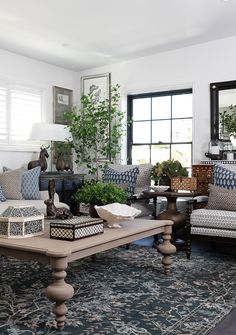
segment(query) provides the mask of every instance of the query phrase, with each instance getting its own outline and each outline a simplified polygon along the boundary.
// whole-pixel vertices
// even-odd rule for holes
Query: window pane
[[[191,142],[192,140],[192,119],[181,119],[179,120],[173,120],[172,123],[172,142]]]
[[[140,145],[138,146],[132,146],[132,164],[140,164],[149,163],[150,161],[150,153],[149,146],[147,145]]]
[[[29,137],[32,126],[32,124],[36,122],[40,122],[41,118],[41,95],[19,90],[11,90],[11,96],[10,94],[11,104],[11,117],[10,134],[10,138],[13,142],[20,141],[28,141]]]
[[[7,122],[6,97],[6,90],[4,87],[0,87],[0,140],[5,141],[6,141],[7,137]]]
[[[170,145],[152,145],[151,148],[151,163],[154,164],[157,162],[161,162],[170,158]]]
[[[171,117],[171,97],[169,96],[165,96],[161,97],[157,97],[152,99],[152,119],[167,119]]]
[[[151,138],[150,137],[150,121],[145,121],[147,122],[133,122],[133,143],[150,143]]]
[[[172,116],[173,118],[192,117],[192,94],[182,94],[180,95],[174,95],[172,98]]]
[[[133,119],[134,121],[141,120],[150,120],[151,118],[151,98],[143,98],[141,99],[135,99],[133,102]]]
[[[182,165],[186,167],[190,167],[191,165],[191,144],[174,144],[172,145],[171,146],[171,155],[173,159],[178,160],[180,161]]]
[[[152,126],[152,143],[166,142],[170,142],[170,121],[168,120],[164,120],[166,121],[153,121]]]

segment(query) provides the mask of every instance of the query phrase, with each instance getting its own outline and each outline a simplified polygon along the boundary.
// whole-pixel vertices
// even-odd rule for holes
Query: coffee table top
[[[109,249],[108,245],[110,242],[110,248],[130,242],[138,239],[156,234],[162,232],[164,226],[173,224],[173,221],[163,220],[155,220],[141,219],[142,218],[131,221],[127,221],[121,222],[122,228],[113,229],[105,228],[104,233],[97,235],[88,237],[74,241],[68,241],[52,239],[49,238],[49,224],[45,223],[45,231],[44,235],[27,238],[10,239],[0,238],[0,255],[1,253],[1,248],[23,251],[27,251],[36,254],[42,254],[51,257],[64,257],[72,255],[79,252],[83,256],[75,258],[80,258],[94,254],[95,249],[96,247],[98,252]]]

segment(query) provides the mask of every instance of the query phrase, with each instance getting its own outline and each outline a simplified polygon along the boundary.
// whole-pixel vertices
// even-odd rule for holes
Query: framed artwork
[[[66,122],[63,118],[63,113],[67,111],[72,107],[73,103],[73,92],[72,90],[60,87],[54,86],[53,89],[53,115],[54,123],[59,124],[66,124]]]
[[[95,103],[99,101],[100,100],[109,99],[110,93],[110,73],[104,73],[102,74],[85,76],[81,77],[81,96],[86,95],[92,92],[94,92],[94,96],[96,100],[94,101]]]

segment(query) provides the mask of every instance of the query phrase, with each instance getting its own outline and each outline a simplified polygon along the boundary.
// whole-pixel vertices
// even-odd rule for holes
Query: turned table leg
[[[64,302],[72,297],[74,293],[73,287],[65,282],[65,278],[67,274],[65,270],[66,270],[67,266],[67,257],[61,258],[51,258],[51,264],[53,272],[52,271],[53,280],[52,284],[49,285],[46,290],[46,294],[49,299],[56,302],[53,309],[55,315],[55,319],[57,323],[57,329],[63,329],[66,318],[67,308]]]
[[[169,275],[172,262],[171,257],[170,255],[174,254],[176,251],[176,247],[172,244],[170,243],[172,230],[172,226],[165,226],[163,233],[163,243],[158,245],[157,248],[159,252],[163,255],[162,263],[164,267],[164,273]]]

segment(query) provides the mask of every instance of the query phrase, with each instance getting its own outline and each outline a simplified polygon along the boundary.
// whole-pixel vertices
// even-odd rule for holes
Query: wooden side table
[[[144,195],[153,198],[154,204],[156,207],[157,197],[166,197],[167,199],[167,208],[156,216],[155,219],[158,220],[169,220],[173,221],[173,239],[174,237],[177,229],[183,228],[185,224],[185,215],[177,210],[177,198],[182,197],[195,197],[201,195],[201,193],[197,192],[184,192],[164,191],[143,191]]]
[[[84,174],[76,174],[69,172],[45,172],[40,174],[39,181],[39,186],[40,190],[48,190],[48,186],[49,180],[53,179],[55,180],[55,184],[56,192],[58,193],[60,201],[65,203],[70,207],[70,211],[75,215],[78,215],[77,204],[73,198],[73,195],[79,187],[80,189],[84,183]]]

